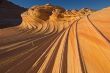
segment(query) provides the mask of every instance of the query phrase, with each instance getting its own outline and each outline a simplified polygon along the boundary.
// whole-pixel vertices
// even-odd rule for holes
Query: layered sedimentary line
[[[31,30],[31,32],[28,32],[28,36],[30,36],[34,34],[36,34],[35,37],[29,39],[25,39],[19,38],[23,40],[21,41],[18,40],[16,43],[8,44],[3,45],[5,46],[0,47],[0,72],[5,73],[89,73],[98,72],[96,73],[103,72],[108,72],[109,67],[107,64],[108,62],[109,64],[107,57],[106,52],[103,48],[105,47],[109,49],[110,48],[106,46],[108,45],[107,43],[103,46],[98,48],[94,43],[96,43],[96,41],[94,40],[89,39],[91,37],[94,39],[93,35],[89,33],[97,33],[95,36],[98,37],[98,35],[100,35],[95,28],[91,24],[86,17],[87,23],[88,24],[81,24],[83,20],[84,22],[85,20],[85,18],[83,18],[71,24],[67,24],[70,25],[70,26],[60,31],[56,30],[56,29],[60,28],[64,28],[58,26],[51,31],[51,30],[50,29],[56,25],[49,27],[51,26],[44,26],[50,28],[46,28],[45,27],[46,31],[43,29],[42,33],[38,35],[37,32],[41,32],[42,31],[35,31],[38,29]],[[108,68],[108,69],[103,70],[99,68],[104,68],[103,62],[100,63],[100,62],[94,60],[92,63],[90,59],[91,58],[94,57],[96,60],[97,58],[99,59],[107,62],[106,65]],[[103,56],[100,58],[97,55],[93,54],[95,52],[98,53]],[[100,40],[106,42],[104,38],[100,37],[100,38],[96,40]],[[87,41],[91,41],[88,44],[88,48],[86,44],[86,47],[85,45]],[[48,34],[44,34],[49,31],[50,31],[52,32]],[[40,35],[43,36],[40,38],[36,37]],[[88,33],[88,40],[86,37],[86,36]],[[97,69],[96,71],[93,67],[96,67]],[[85,31],[85,28],[87,33],[82,32]],[[101,48],[100,51],[97,49]],[[91,53],[91,49],[93,52],[93,53]],[[48,24],[46,25],[50,25],[52,24]],[[34,32],[33,33],[33,34],[30,33]],[[85,34],[84,36],[83,34],[83,33]],[[102,57],[104,58],[102,59],[101,59]],[[93,66],[92,68],[90,67]],[[22,33],[24,33],[23,31]],[[90,34],[91,36],[89,36]],[[26,36],[26,33],[25,34]]]
[[[34,38],[34,41],[32,40],[24,42],[24,46],[22,42],[22,44],[9,47],[9,46],[7,47],[8,51],[6,50],[6,53],[5,51],[1,53],[0,57],[1,59],[1,65],[5,65],[6,64],[5,68],[6,67],[8,63],[10,66],[10,63],[14,61],[14,64],[15,65],[11,64],[12,67],[6,70],[6,68],[4,71],[4,68],[1,68],[1,72],[12,73],[16,72],[18,69],[22,69],[18,71],[21,73],[28,72],[28,73],[32,73],[36,72],[41,73],[69,73],[70,70],[69,69],[67,56],[69,55],[68,49],[69,49],[67,44],[71,44],[68,41],[69,36],[69,32],[71,29],[72,25],[74,25],[76,24],[76,27],[72,27],[75,28],[75,32],[74,34],[76,35],[76,39],[77,41],[75,42],[78,42],[77,29],[77,23],[74,23],[73,24],[65,30],[61,30],[64,31],[65,31],[59,38],[59,39],[56,40],[55,44],[54,43],[51,47],[51,43],[49,44],[47,43],[44,44],[45,46],[45,48],[43,45],[42,46],[43,42],[47,42],[44,40],[49,40],[50,42],[52,37],[56,38],[55,33],[54,35],[49,37],[48,35],[47,38],[41,39],[36,41],[39,41],[38,43],[38,45]],[[79,46],[75,47],[74,50],[76,47],[76,51],[78,49],[79,61],[80,62],[79,66],[82,70],[80,71],[79,69],[80,72],[85,73],[87,72],[83,71],[84,66],[82,64],[82,60],[79,48]],[[32,64],[30,65],[26,66],[28,63],[25,64],[25,62],[29,62]],[[22,58],[22,61],[20,61],[21,59],[19,61],[19,58]],[[40,50],[38,51],[37,51],[37,47]],[[30,55],[27,56],[27,53],[29,53]],[[48,44],[47,49],[46,47],[47,44]],[[32,51],[33,51],[31,55],[30,53]],[[43,52],[39,54],[38,54],[39,52]],[[58,40],[59,43],[57,43],[57,40]],[[16,49],[12,49],[12,47],[14,48]],[[26,57],[24,56],[26,53]],[[30,66],[32,65],[32,69]],[[40,41],[41,43],[40,45],[40,43],[39,43]],[[54,42],[53,39],[52,41]],[[35,52],[36,50],[36,53],[33,52]],[[20,68],[23,67],[25,68]],[[48,37],[49,39],[47,39]],[[56,46],[54,45],[56,44]],[[7,56],[8,54],[8,58]],[[51,66],[51,70],[50,68]],[[78,43],[77,44],[78,46]],[[10,49],[12,50],[9,50]],[[25,70],[22,70],[23,69]]]
[[[107,43],[103,46],[99,46],[99,48],[93,43],[96,43],[94,36],[98,37],[98,35],[101,35],[94,27],[87,18],[83,18],[79,20],[78,20],[71,24],[67,24],[71,26],[69,26],[62,30],[58,31],[59,27],[60,29],[64,27],[62,27],[56,26],[58,27],[54,28],[53,27],[56,25],[49,27],[51,26],[44,26],[49,28],[45,28],[45,30],[41,31],[37,31],[37,29],[31,30],[31,31],[27,33],[29,37],[30,36],[36,33],[35,37],[28,38],[24,40],[25,39],[19,38],[23,40],[22,41],[17,40],[17,42],[11,44],[7,43],[4,46],[0,47],[0,72],[5,73],[89,73],[98,72],[96,73],[103,72],[108,72],[109,67],[107,64],[108,63],[109,59],[106,53],[106,50],[102,49],[105,47],[107,49],[109,49],[110,48]],[[106,65],[108,68],[104,70],[101,68],[104,68],[103,62],[97,62],[101,60],[106,61]],[[92,57],[96,59],[98,58],[100,60],[91,62],[90,58],[92,58]],[[96,40],[106,42],[105,40],[105,38],[100,37],[100,38]],[[102,56],[101,58],[97,56],[97,54],[92,54],[95,52],[101,55],[103,55]],[[44,34],[50,31],[52,32],[51,33],[48,34]],[[88,42],[89,41],[88,45],[85,46],[86,43],[84,42]],[[37,32],[41,32],[41,34],[37,34]],[[91,33],[97,34],[95,35],[89,34]],[[96,71],[93,67],[96,67],[97,69]],[[83,21],[87,22],[83,24],[82,23]],[[86,35],[88,36],[88,39],[87,39],[85,35]],[[25,33],[22,37],[27,34]],[[89,39],[92,37],[93,40]],[[85,28],[87,33],[85,33]],[[51,31],[50,28],[53,28]],[[39,36],[40,35],[39,39],[37,36]],[[50,25],[52,24],[48,24],[46,25]],[[23,30],[22,33],[24,33]],[[102,57],[103,57],[103,59],[101,59]],[[41,30],[42,30],[42,28],[40,29]],[[85,34],[84,36],[83,33]],[[98,49],[101,48],[100,50]],[[93,66],[92,68],[90,67]],[[11,36],[10,38],[12,38]],[[94,52],[91,52],[92,51]]]
[[[79,38],[78,33],[78,22],[81,20],[79,19],[76,23],[76,29],[75,27],[76,33],[77,46],[79,56],[81,68],[82,73],[88,73],[87,70],[86,65],[84,60],[82,51],[80,45],[79,39],[77,38]]]
[[[110,44],[110,40],[99,30],[91,20],[90,19],[88,14],[87,17],[88,20],[93,26],[96,30],[97,31],[101,34],[99,35],[102,35]]]
[[[20,54],[20,49],[19,49],[19,52],[18,52],[17,46],[19,46],[18,44],[17,46],[14,46],[14,48],[17,48],[13,50],[11,50],[7,52],[5,52],[1,54],[1,61],[3,57],[2,57],[3,55],[10,54],[10,53],[13,53],[13,55],[10,56],[11,57],[11,56],[14,56],[14,54],[17,54],[17,52]],[[13,67],[11,70],[10,69],[6,72],[9,73],[9,72],[13,72],[13,70],[15,69],[16,66]],[[8,59],[5,61],[4,62],[1,62],[1,65],[4,64],[5,62],[7,62]],[[26,48],[26,46],[21,46],[21,47],[18,47],[18,48],[23,48],[23,47]],[[23,50],[25,50],[25,49],[22,49],[21,52],[23,52]],[[30,48],[33,46],[30,44]],[[27,44],[27,46],[29,48],[29,46],[28,46],[29,44]],[[12,49],[12,47],[9,47],[10,49]],[[47,41],[48,39],[45,38]],[[17,66],[20,64],[18,63]],[[42,48],[43,48],[43,45],[42,45]],[[42,38],[41,40],[43,40],[44,41]],[[48,44],[49,46],[50,44]],[[41,50],[39,52],[41,52]],[[39,46],[40,49],[40,46]],[[41,60],[39,61],[40,62]],[[40,42],[39,43],[40,44]],[[10,59],[11,60],[11,58]],[[9,62],[10,63],[10,61]],[[54,35],[55,36],[55,35]],[[52,36],[51,37],[52,37]],[[48,37],[49,38],[49,37]],[[50,40],[49,41],[50,41]],[[53,41],[53,40],[52,40]],[[30,41],[31,42],[31,41]],[[46,41],[45,41],[46,42]],[[28,42],[27,42],[28,43]],[[23,45],[23,44],[22,44]],[[35,45],[35,44],[34,45]],[[29,49],[28,49],[29,50]],[[43,50],[43,49],[42,49]],[[25,53],[24,54],[25,54]],[[37,55],[37,54],[36,54]],[[18,55],[19,56],[19,55]],[[22,55],[21,55],[22,56]],[[8,57],[9,57],[9,56]],[[16,57],[16,56],[15,56]],[[5,58],[5,57],[4,57]],[[13,58],[13,57],[12,57]],[[21,63],[21,62],[20,63]],[[13,69],[14,68],[14,69]],[[26,71],[26,70],[25,70]]]
[[[77,18],[75,15],[75,17],[71,15],[71,11],[66,11],[62,8],[56,6],[55,8],[54,6],[47,4],[49,5],[37,6],[33,7],[29,9],[29,10],[22,14],[23,20],[23,21],[20,26],[3,29],[0,30],[0,41],[0,72],[3,73],[109,73],[110,71],[110,56],[109,58],[110,53],[109,34],[108,34],[109,29],[108,29],[110,25],[108,25],[110,16],[104,15],[106,19],[97,19],[93,18],[93,15],[100,18],[102,17],[97,15],[104,14],[103,11],[93,14],[92,15],[83,17],[83,13],[84,11],[84,15],[88,9],[84,10],[83,8],[81,11],[74,13],[77,15],[78,14]],[[101,22],[105,23],[105,25],[101,25],[103,24]],[[110,13],[109,10],[108,8],[108,13]],[[107,12],[106,9],[104,12]],[[82,13],[80,13],[78,12],[82,12]],[[80,20],[78,19],[81,18]],[[101,23],[100,25],[98,24]]]

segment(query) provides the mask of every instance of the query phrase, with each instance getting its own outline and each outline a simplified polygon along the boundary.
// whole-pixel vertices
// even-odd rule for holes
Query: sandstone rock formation
[[[88,9],[74,10],[66,10],[60,7],[51,5],[49,4],[45,4],[47,5],[39,6],[35,6],[31,8],[25,12],[21,15],[23,20],[21,24],[19,26],[2,29],[0,29],[0,73],[109,73],[110,71],[110,19],[110,7],[106,8],[103,9],[95,12]]]
[[[49,4],[45,4],[47,5],[35,6],[34,6],[28,9],[29,10],[25,12],[21,15],[23,20],[22,21],[21,26],[20,24],[20,28],[23,28],[28,29],[26,28],[32,29],[37,28],[39,21],[41,23],[45,22],[44,23],[50,22],[57,23],[55,22],[60,22],[60,25],[64,25],[62,24],[65,23],[72,21],[71,20],[75,21],[74,20],[78,19],[83,16],[93,13],[94,11],[90,9],[85,8],[80,10],[65,10],[64,8],[57,6],[56,6]],[[68,25],[67,23],[66,25]]]
[[[60,7],[47,4],[46,5],[38,6],[34,6],[27,11],[25,12],[21,15],[23,20],[22,25],[21,23],[20,28],[24,28],[28,29],[29,27],[29,29],[33,28],[37,28],[37,26],[39,25],[39,21],[41,23],[45,22],[46,24],[47,19],[48,21],[50,17],[53,13],[53,12],[55,9],[60,10],[61,13],[65,11],[66,10]]]

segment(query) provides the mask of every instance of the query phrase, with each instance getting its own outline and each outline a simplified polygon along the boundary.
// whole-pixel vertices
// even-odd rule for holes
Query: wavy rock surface
[[[23,21],[20,26],[16,27],[13,27],[0,30],[0,72],[3,73],[109,73],[110,71],[110,42],[110,19],[110,8],[106,8],[88,15],[80,16],[80,14],[77,10],[67,11],[62,8],[57,7],[48,5],[43,5],[45,6],[36,7],[36,6],[31,8],[27,11],[22,14]]]

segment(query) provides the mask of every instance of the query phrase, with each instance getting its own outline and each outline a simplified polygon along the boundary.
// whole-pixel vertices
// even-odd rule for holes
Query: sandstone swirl
[[[31,8],[30,8],[25,12],[21,14],[22,18],[22,23],[18,26],[2,29],[0,29],[0,73],[109,73],[110,71],[110,19],[110,8],[105,8],[96,12],[92,10],[87,8],[79,10],[66,10],[60,7],[51,5],[50,4],[46,4],[46,5],[39,6],[35,6]]]

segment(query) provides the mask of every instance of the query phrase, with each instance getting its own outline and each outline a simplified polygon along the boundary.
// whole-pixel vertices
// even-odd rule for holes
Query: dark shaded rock
[[[25,8],[24,8],[14,4],[14,3],[11,2],[6,0],[0,0],[0,28],[5,28],[15,26],[20,24],[22,20],[21,16],[21,12],[22,13],[27,9]],[[17,20],[17,21],[16,22],[16,20]]]

